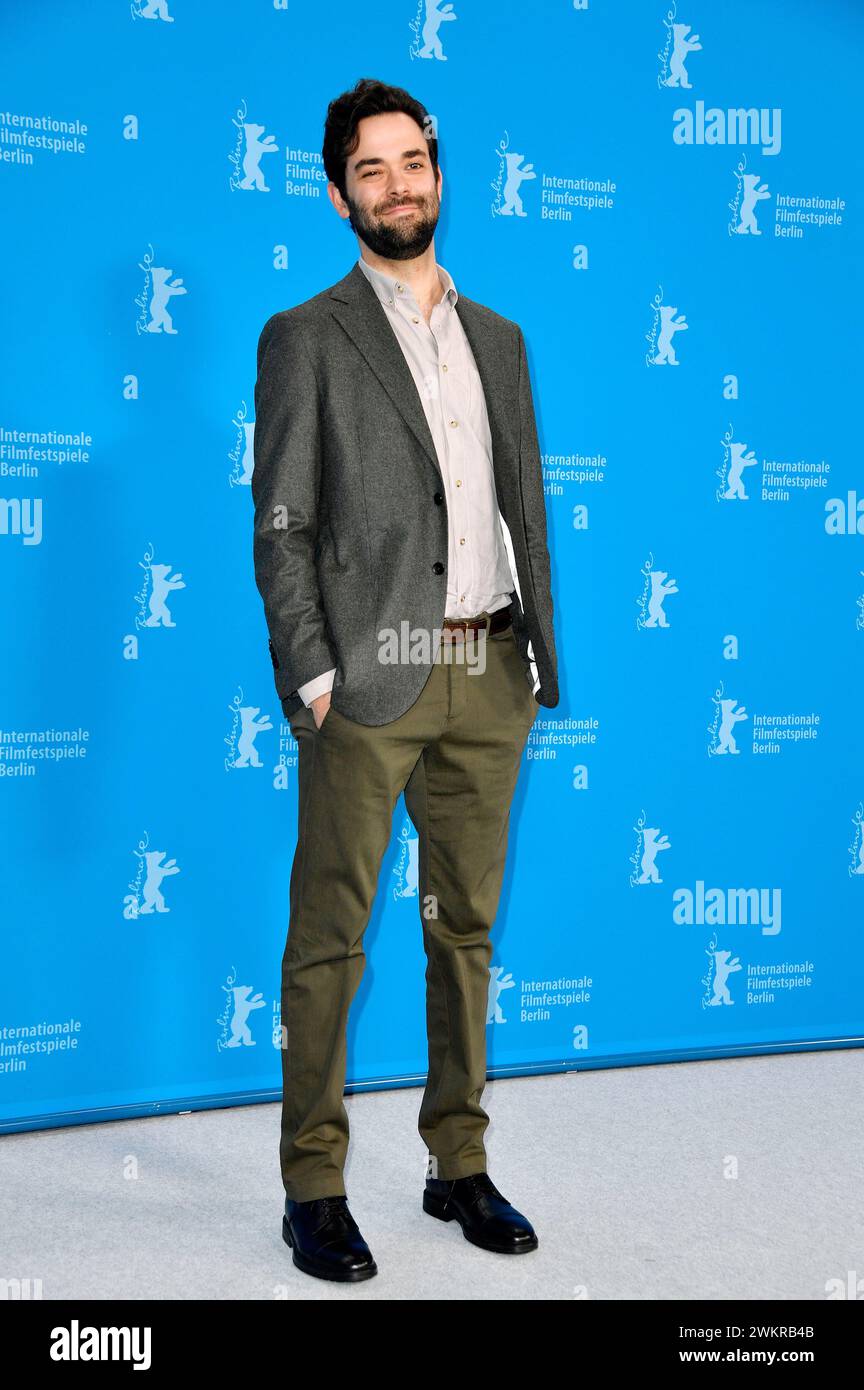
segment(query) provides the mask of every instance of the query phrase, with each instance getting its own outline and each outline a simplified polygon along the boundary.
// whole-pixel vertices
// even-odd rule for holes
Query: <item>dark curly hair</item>
[[[358,122],[368,116],[391,112],[404,112],[416,121],[426,140],[432,167],[437,176],[438,162],[438,142],[434,132],[434,122],[424,106],[404,89],[386,84],[376,79],[361,78],[352,90],[343,93],[329,103],[324,129],[323,164],[329,180],[335,184],[344,199],[346,192],[346,159],[356,151],[359,141],[357,130]]]

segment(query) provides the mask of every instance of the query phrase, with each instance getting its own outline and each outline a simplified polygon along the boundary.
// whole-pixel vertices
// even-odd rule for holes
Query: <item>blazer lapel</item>
[[[427,454],[438,476],[442,480],[434,443],[413,377],[381,303],[359,266],[355,263],[348,275],[331,289],[332,311],[358,348]]]
[[[492,328],[483,320],[481,307],[459,294],[456,303],[456,308],[474,357],[483,388],[492,443],[492,464],[500,501],[505,498],[504,508],[512,515],[508,503],[518,497],[520,423],[519,419],[518,382],[507,368],[508,358],[512,358],[512,347],[496,324]]]
[[[331,289],[332,311],[357,346],[426,453],[440,480],[441,474],[434,443],[414,380],[383,306],[356,262],[351,271]],[[493,468],[500,498],[514,499],[518,494],[518,463],[519,429],[517,383],[507,369],[507,350],[509,345],[503,334],[481,321],[481,308],[459,293],[455,307],[473,353],[484,391],[493,449]]]

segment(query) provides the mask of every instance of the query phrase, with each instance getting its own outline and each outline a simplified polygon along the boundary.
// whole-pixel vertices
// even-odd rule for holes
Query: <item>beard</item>
[[[414,259],[426,251],[433,238],[440,214],[440,205],[436,190],[432,194],[404,200],[416,206],[417,212],[394,217],[385,215],[387,206],[399,206],[398,202],[383,204],[377,212],[368,212],[345,195],[344,199],[350,210],[349,225],[373,253],[385,259],[397,261]]]

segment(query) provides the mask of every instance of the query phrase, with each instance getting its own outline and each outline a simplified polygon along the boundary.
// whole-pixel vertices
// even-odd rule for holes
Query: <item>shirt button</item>
[[[460,538],[459,542],[460,546],[465,544],[465,538],[463,537],[464,538]]]
[[[457,479],[456,481],[456,485],[457,487],[461,487],[462,483],[462,479]]]
[[[448,367],[446,363],[441,366],[442,371],[446,372],[448,371]]]
[[[412,316],[412,322],[416,324],[419,322],[419,318],[416,316]]]
[[[455,428],[458,424],[458,421],[451,419],[449,422],[450,426]]]

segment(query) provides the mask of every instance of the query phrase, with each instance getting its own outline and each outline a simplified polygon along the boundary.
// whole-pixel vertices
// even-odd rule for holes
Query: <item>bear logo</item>
[[[656,864],[656,857],[659,852],[671,848],[671,843],[665,834],[661,835],[658,828],[645,827],[642,831],[643,847],[640,864],[641,872],[636,883],[662,883]]]
[[[167,0],[147,0],[143,8],[137,12],[138,17],[149,19],[160,19],[166,22],[174,22],[174,18],[168,13],[167,4]]]
[[[661,322],[660,331],[658,335],[657,351],[652,360],[656,364],[679,365],[672,343],[674,334],[689,327],[683,314],[679,318],[675,317],[678,311],[676,306],[664,306],[660,306]]]
[[[507,173],[503,193],[504,202],[500,210],[500,215],[516,215],[522,217],[528,216],[523,207],[519,191],[522,181],[534,179],[537,177],[533,164],[526,164],[520,169],[519,165],[525,156],[517,153],[506,153],[505,157],[507,168]]]
[[[247,1022],[249,1013],[265,1006],[266,1002],[259,991],[253,997],[251,985],[231,988],[234,1002],[234,1009],[231,1020],[231,1035],[225,1046],[230,1047],[256,1045]]]
[[[721,709],[721,721],[718,736],[718,745],[715,751],[719,754],[740,754],[733,735],[734,725],[749,717],[744,707],[738,707],[735,699],[723,699],[719,701]]]
[[[417,56],[424,58],[433,58],[443,61],[448,61],[443,51],[438,31],[441,23],[455,20],[459,17],[453,10],[452,3],[446,3],[440,11],[438,7],[442,0],[425,0],[425,20],[422,31],[423,46],[419,51]]]
[[[187,587],[181,573],[171,574],[171,565],[155,564],[150,566],[152,589],[148,604],[149,614],[144,625],[151,627],[175,627],[166,603],[167,595],[174,590]]]
[[[680,23],[672,24],[673,38],[673,50],[670,60],[670,75],[665,81],[665,86],[691,89],[692,85],[689,80],[685,65],[687,58],[692,51],[702,50],[699,34],[688,37],[692,26]]]
[[[272,729],[273,725],[267,715],[257,718],[260,712],[260,707],[240,707],[241,729],[237,746],[237,756],[233,764],[234,767],[242,768],[251,766],[261,768],[263,764],[255,746],[255,739],[259,732]]]
[[[507,1023],[500,1006],[500,995],[504,990],[514,988],[515,984],[511,972],[504,973],[503,966],[490,967],[489,973],[490,977],[486,1023]]]
[[[173,268],[151,266],[151,272],[153,284],[149,307],[151,317],[146,326],[146,331],[153,333],[163,332],[176,335],[178,331],[174,326],[167,307],[169,299],[176,295],[185,295],[187,291],[181,278],[169,282],[169,277],[173,275]]]
[[[243,422],[244,446],[241,461],[241,475],[235,479],[238,484],[251,485],[254,462],[254,422]]]
[[[262,142],[261,137],[266,127],[250,123],[244,123],[243,127],[245,134],[245,150],[243,162],[243,178],[238,187],[244,190],[271,191],[264,181],[264,176],[259,164],[262,155],[279,151],[274,136],[268,134]]]
[[[730,974],[739,971],[743,968],[738,957],[731,958],[731,951],[714,951],[713,955],[715,964],[715,974],[713,984],[713,996],[709,1002],[709,1006],[718,1006],[723,1004],[732,1005],[734,1002],[731,996],[726,982]]]
[[[753,450],[748,451],[745,443],[731,442],[730,447],[731,458],[727,480],[727,486],[723,494],[724,499],[750,500],[744,489],[743,480],[743,472],[745,468],[756,465],[758,460]]]
[[[163,913],[170,911],[165,903],[161,888],[163,878],[181,872],[174,858],[163,863],[166,851],[149,851],[144,854],[147,870],[142,892],[142,903],[138,910],[140,914],[156,912]]]
[[[770,198],[771,194],[767,184],[760,184],[760,175],[744,174],[742,180],[744,187],[744,192],[741,204],[738,224],[734,228],[736,234],[762,235],[755,218],[755,207],[757,202]]]
[[[662,606],[667,595],[679,592],[676,581],[672,578],[667,585],[664,581],[668,578],[667,572],[657,571],[652,571],[650,576],[651,580],[651,592],[648,604],[648,617],[645,622],[644,627],[659,627],[668,628],[669,624]]]

